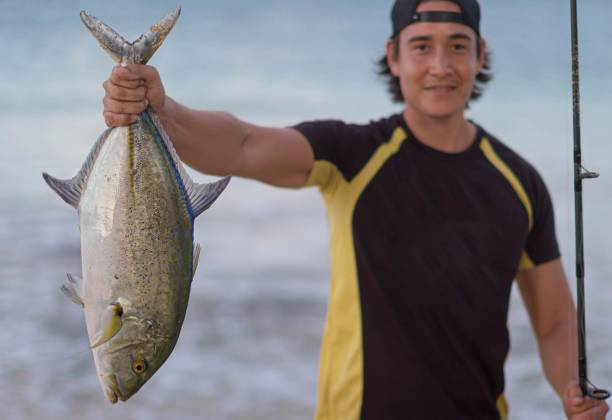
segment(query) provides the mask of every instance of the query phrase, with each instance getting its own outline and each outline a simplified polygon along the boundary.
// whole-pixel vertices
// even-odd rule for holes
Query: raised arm
[[[254,179],[276,186],[297,188],[305,184],[314,161],[312,149],[303,135],[296,130],[289,128],[262,127],[240,120],[227,112],[194,110],[178,103],[166,95],[158,72],[154,67],[143,65],[131,65],[126,68],[116,67],[108,80],[104,82],[104,117],[108,127],[126,125],[136,120],[138,114],[144,110],[148,104],[160,118],[180,157],[186,164],[201,172],[217,176],[232,175]]]

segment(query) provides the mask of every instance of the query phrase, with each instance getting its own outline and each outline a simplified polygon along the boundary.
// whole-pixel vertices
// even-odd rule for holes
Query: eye
[[[147,369],[147,363],[145,359],[143,358],[134,358],[132,362],[132,370],[137,374],[143,374]]]
[[[462,52],[467,50],[468,49],[466,45],[462,44],[453,44],[453,46],[452,47],[454,51]]]

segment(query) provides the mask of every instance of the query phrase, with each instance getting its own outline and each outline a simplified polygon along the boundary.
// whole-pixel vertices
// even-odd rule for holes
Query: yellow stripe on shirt
[[[485,156],[489,161],[507,180],[515,191],[518,197],[522,203],[527,213],[529,230],[530,232],[533,227],[533,210],[531,201],[519,179],[506,163],[503,161],[495,151],[489,140],[485,137],[481,142],[480,147]]]
[[[329,220],[332,267],[330,296],[326,324],[321,346],[317,411],[315,416],[316,420],[359,420],[363,398],[363,352],[361,306],[356,259],[352,228],[355,206],[364,189],[376,175],[387,160],[396,153],[407,136],[403,128],[397,128],[388,142],[381,145],[354,179],[348,182],[336,166],[326,161],[316,161],[308,180],[309,185],[318,184],[325,201]]]

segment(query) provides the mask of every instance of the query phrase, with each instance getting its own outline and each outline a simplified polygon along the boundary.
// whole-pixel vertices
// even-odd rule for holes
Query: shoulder
[[[292,127],[304,135],[312,147],[316,161],[328,161],[338,168],[346,180],[352,179],[367,162],[376,150],[391,139],[394,133],[401,125],[401,118],[398,114],[364,123],[349,123],[339,120],[316,120],[303,122]]]
[[[401,118],[397,113],[388,117],[372,120],[367,123],[348,123],[342,120],[328,119],[313,120],[303,122],[292,127],[304,134],[307,138],[325,136],[333,136],[333,140],[338,141],[356,141],[366,139],[377,140],[381,143],[388,140],[396,129],[401,126]]]
[[[538,184],[545,184],[538,170],[524,157],[498,138],[480,127],[483,134],[482,139],[483,142],[488,141],[494,151],[498,156],[510,169],[514,174],[529,191]]]

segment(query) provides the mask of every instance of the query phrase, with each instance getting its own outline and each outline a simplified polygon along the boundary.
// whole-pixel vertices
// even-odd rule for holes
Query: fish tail
[[[143,34],[135,41],[131,43],[126,40],[113,29],[109,26],[95,17],[82,10],[80,14],[81,20],[102,47],[111,57],[115,62],[122,65],[133,64],[146,64],[165,39],[173,27],[180,15],[180,7],[170,13],[149,28],[147,32]]]

